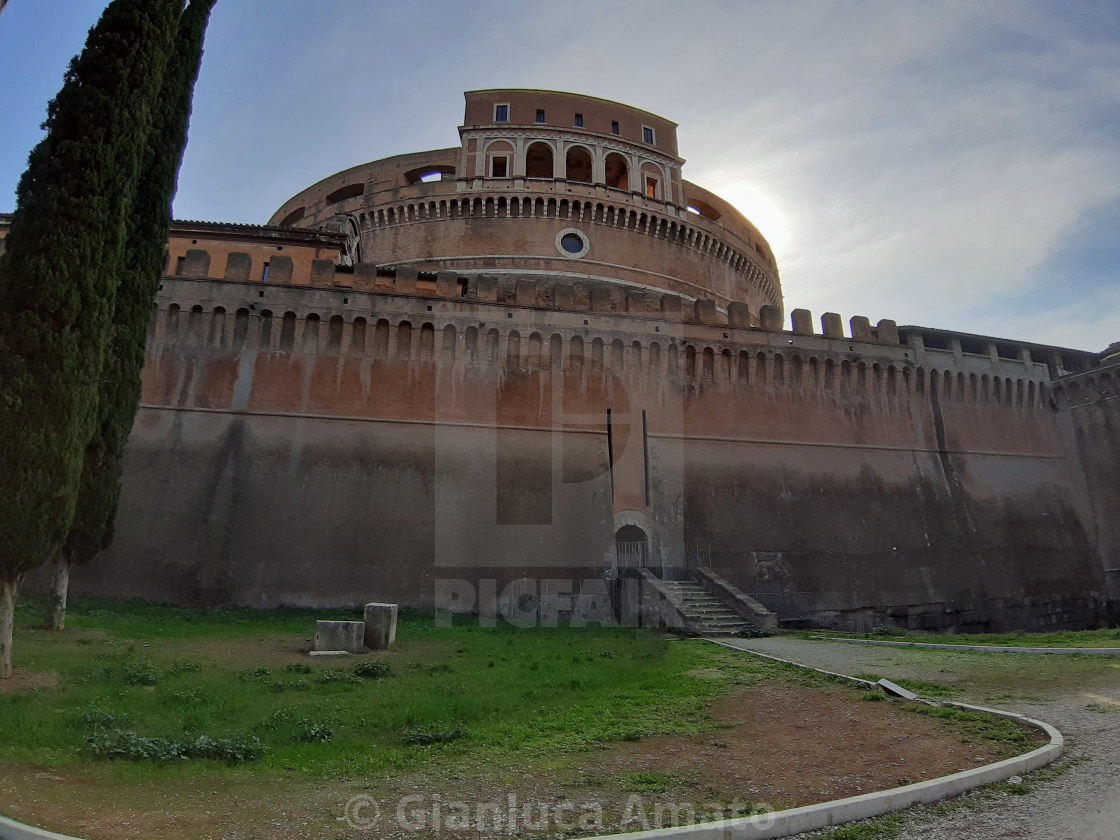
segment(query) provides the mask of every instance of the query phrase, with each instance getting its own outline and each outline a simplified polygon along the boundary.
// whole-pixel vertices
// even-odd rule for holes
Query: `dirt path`
[[[1120,657],[1069,657],[949,652],[899,648],[877,648],[830,642],[778,638],[738,641],[739,646],[814,666],[852,675],[873,674],[886,677],[936,682],[959,689],[959,699],[996,706],[1048,721],[1065,734],[1068,771],[1024,796],[1004,796],[979,809],[963,809],[950,815],[913,825],[898,836],[902,840],[991,840],[1014,837],[1018,840],[1117,840],[1120,836]]]

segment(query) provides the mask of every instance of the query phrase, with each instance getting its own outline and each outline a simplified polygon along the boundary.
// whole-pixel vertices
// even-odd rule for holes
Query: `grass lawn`
[[[607,741],[634,740],[661,733],[695,733],[712,727],[706,701],[736,684],[776,670],[773,666],[738,656],[719,679],[688,674],[730,658],[717,649],[668,641],[657,634],[610,628],[553,629],[481,628],[466,622],[453,628],[436,628],[430,614],[403,612],[394,650],[332,660],[306,657],[316,617],[361,618],[343,611],[194,610],[126,602],[74,600],[63,635],[32,628],[40,617],[39,603],[26,598],[17,614],[16,668],[44,675],[41,690],[0,693],[0,759],[63,766],[117,753],[126,757],[131,736],[185,745],[203,736],[244,746],[256,772],[287,771],[326,776],[384,773],[416,767],[428,760],[436,743],[442,756],[469,754],[477,761],[514,752],[545,755]],[[220,776],[230,771],[230,761],[117,762],[107,772],[140,777],[176,772]]]
[[[797,631],[797,635],[804,638],[819,637],[823,635],[836,637],[941,644],[1005,646],[1020,647],[1120,647],[1120,628],[1042,633],[1020,632],[993,634],[936,634],[891,627],[882,632],[866,634],[839,632]]]
[[[751,810],[764,799],[777,808],[895,785],[902,776],[934,775],[1032,748],[1034,740],[1013,724],[916,715],[893,703],[864,704],[860,693],[805,672],[698,641],[678,641],[633,628],[481,628],[468,618],[454,627],[437,627],[430,614],[403,612],[393,650],[334,659],[307,657],[316,618],[360,618],[339,610],[199,610],[121,601],[73,599],[65,633],[40,630],[44,602],[25,597],[17,612],[15,679],[0,689],[0,813],[91,837],[207,837],[370,836],[338,825],[347,798],[367,793],[385,804],[411,793],[507,798],[509,792],[556,806],[573,797],[659,796]],[[269,834],[278,812],[305,828]],[[889,766],[878,760],[886,749],[899,751]],[[614,813],[603,824],[618,831],[622,814]],[[550,837],[597,833],[577,827]],[[876,727],[859,722],[862,715],[875,715]]]

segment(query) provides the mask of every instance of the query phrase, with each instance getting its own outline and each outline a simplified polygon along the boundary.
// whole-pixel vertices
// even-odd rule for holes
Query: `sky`
[[[343,168],[400,153],[457,146],[465,90],[508,87],[568,90],[630,104],[676,121],[685,177],[731,201],[758,226],[776,253],[787,311],[798,308],[852,315],[1096,351],[1120,339],[1120,2],[1099,1],[737,0],[633,0],[553,3],[504,0],[331,0],[219,0],[212,16],[174,212],[176,218],[263,224],[290,195]],[[65,68],[105,5],[104,0],[12,0],[0,15],[0,211],[12,210],[16,183]]]

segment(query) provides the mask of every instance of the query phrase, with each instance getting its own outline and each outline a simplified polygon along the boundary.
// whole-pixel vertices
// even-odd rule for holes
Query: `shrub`
[[[359,678],[368,679],[380,679],[391,675],[391,666],[385,662],[375,662],[371,661],[362,663],[356,666],[353,670],[353,674]]]
[[[772,636],[773,633],[762,628],[750,627],[745,627],[738,631],[737,636],[744,638],[763,638]]]
[[[872,628],[869,635],[878,636],[882,636],[895,637],[908,635],[905,628],[889,625],[883,625]]]
[[[87,738],[88,751],[96,758],[111,760],[146,761],[167,761],[201,759],[210,759],[231,762],[257,761],[264,753],[266,748],[256,737],[238,737],[215,739],[202,734],[194,742],[182,743],[159,737],[145,737],[130,731],[102,732]]]
[[[297,691],[306,691],[311,688],[310,683],[306,680],[272,680],[267,683],[269,692],[275,694],[290,690]]]
[[[334,683],[352,683],[359,682],[361,678],[351,672],[338,669],[323,670],[318,677],[318,682],[325,684]]]
[[[127,661],[116,665],[106,666],[101,669],[100,674],[101,678],[107,681],[129,685],[154,686],[159,680],[161,675],[158,669],[150,663]]]
[[[469,737],[469,732],[461,723],[457,723],[452,730],[441,730],[435,727],[421,728],[412,728],[403,730],[401,736],[403,744],[407,746],[448,743]]]
[[[78,713],[77,718],[78,723],[87,728],[95,730],[123,725],[130,721],[130,717],[126,714],[114,710],[106,706],[91,702]]]
[[[324,723],[313,723],[307,719],[301,719],[298,724],[301,730],[298,736],[298,740],[305,743],[329,743],[333,739],[334,731],[332,727]]]

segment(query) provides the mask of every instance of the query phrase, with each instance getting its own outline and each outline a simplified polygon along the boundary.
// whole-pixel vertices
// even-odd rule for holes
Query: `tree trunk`
[[[18,581],[0,579],[0,679],[9,679],[12,674],[12,647],[14,624],[14,613],[16,596],[18,587]]]
[[[68,589],[71,567],[68,554],[64,551],[59,551],[51,562],[51,597],[48,605],[46,627],[59,632],[65,629]]]

